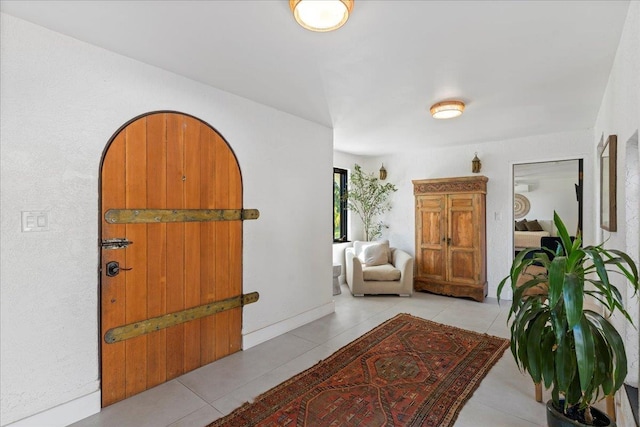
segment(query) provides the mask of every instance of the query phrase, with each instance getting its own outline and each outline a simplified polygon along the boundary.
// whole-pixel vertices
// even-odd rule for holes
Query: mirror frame
[[[603,146],[600,156],[600,212],[601,228],[608,231],[617,231],[617,213],[616,194],[617,164],[617,135],[609,135]]]

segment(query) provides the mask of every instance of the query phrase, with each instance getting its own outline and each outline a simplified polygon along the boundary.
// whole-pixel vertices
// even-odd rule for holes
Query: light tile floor
[[[316,363],[377,325],[399,313],[407,313],[437,322],[506,338],[510,335],[506,322],[509,301],[498,305],[496,299],[488,298],[484,303],[417,292],[410,298],[387,296],[352,297],[344,284],[342,294],[335,297],[336,312],[247,350],[232,355],[184,375],[176,379],[106,408],[99,413],[73,425],[78,427],[101,426],[135,427],[150,426],[154,427],[203,426],[228,413],[245,402]],[[509,349],[492,369],[460,413],[455,426],[530,427],[546,425],[545,405],[535,401],[533,384],[529,378],[518,371]],[[544,400],[550,398],[545,393]]]

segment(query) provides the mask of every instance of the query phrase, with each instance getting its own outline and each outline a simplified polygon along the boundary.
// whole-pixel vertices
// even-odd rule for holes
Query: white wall
[[[530,221],[535,219],[553,221],[553,215],[555,210],[562,219],[569,231],[573,236],[577,230],[578,216],[578,203],[574,186],[578,181],[578,167],[576,162],[575,178],[536,178],[534,183],[529,186],[529,191],[520,193],[530,201],[530,211],[524,216]]]
[[[260,292],[260,301],[245,308],[243,334],[255,343],[285,329],[297,326],[294,317],[308,320],[333,310],[330,238],[331,201],[332,130],[61,35],[4,14],[1,18],[1,145],[1,340],[1,426],[95,392],[99,389],[98,282],[98,175],[101,155],[107,141],[122,124],[142,113],[164,109],[189,113],[211,124],[229,141],[237,156],[243,175],[245,207],[260,209],[260,219],[244,223],[244,290]],[[50,212],[50,232],[21,233],[20,215],[22,210],[46,210]]]
[[[637,157],[639,152],[637,148],[640,125],[640,1],[631,1],[627,17],[607,86],[596,121],[592,150],[597,154],[596,147],[602,137],[606,138],[612,134],[617,135],[618,160],[617,165],[617,231],[610,233],[599,228],[600,219],[594,224],[598,242],[606,241],[606,247],[621,249],[629,252],[637,263],[640,258],[638,251],[640,212],[640,203],[627,203],[628,198],[626,186],[634,180],[637,186],[637,175],[633,178],[626,175],[625,164],[638,164],[638,159],[627,159],[627,151]],[[629,364],[629,373],[626,381],[638,388],[639,366],[638,358],[639,348],[638,330],[618,318],[615,324],[626,338],[625,342]],[[637,328],[640,306],[637,298],[632,298],[626,287],[620,285]],[[594,191],[595,197],[599,199],[599,186]],[[628,234],[627,229],[636,230]],[[599,208],[596,215],[599,217]]]
[[[481,174],[489,178],[487,190],[487,255],[488,297],[496,297],[497,287],[501,279],[507,275],[513,258],[512,245],[513,213],[512,164],[552,160],[585,159],[584,182],[585,188],[594,188],[594,177],[591,141],[593,135],[591,130],[583,130],[462,146],[434,149],[369,159],[364,166],[367,170],[376,170],[383,160],[388,173],[388,181],[399,187],[393,198],[393,208],[385,220],[390,226],[386,233],[392,245],[414,254],[414,199],[411,180],[471,175],[471,161],[476,151],[482,163]],[[593,195],[588,191],[584,199],[585,224],[585,239],[587,243],[593,241]],[[501,297],[511,299],[508,289]],[[464,116],[457,120],[464,120]]]

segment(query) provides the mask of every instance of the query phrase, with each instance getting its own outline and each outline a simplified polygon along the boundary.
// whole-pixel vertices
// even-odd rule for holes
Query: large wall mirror
[[[542,238],[558,236],[553,221],[553,214],[555,210],[565,223],[568,231],[573,236],[582,231],[583,169],[583,159],[578,159],[516,164],[513,167],[514,235],[514,255],[525,248],[536,247],[541,247],[546,240]]]
[[[616,210],[616,185],[617,173],[616,169],[617,157],[617,135],[610,135],[605,142],[600,158],[600,202],[601,228],[610,231],[617,231]]]

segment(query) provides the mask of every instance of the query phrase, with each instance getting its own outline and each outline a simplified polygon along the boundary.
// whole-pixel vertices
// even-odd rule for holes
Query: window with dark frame
[[[347,202],[346,198],[347,184],[347,169],[334,168],[334,175],[333,190],[334,198],[333,202],[334,234],[334,242],[347,242]]]

